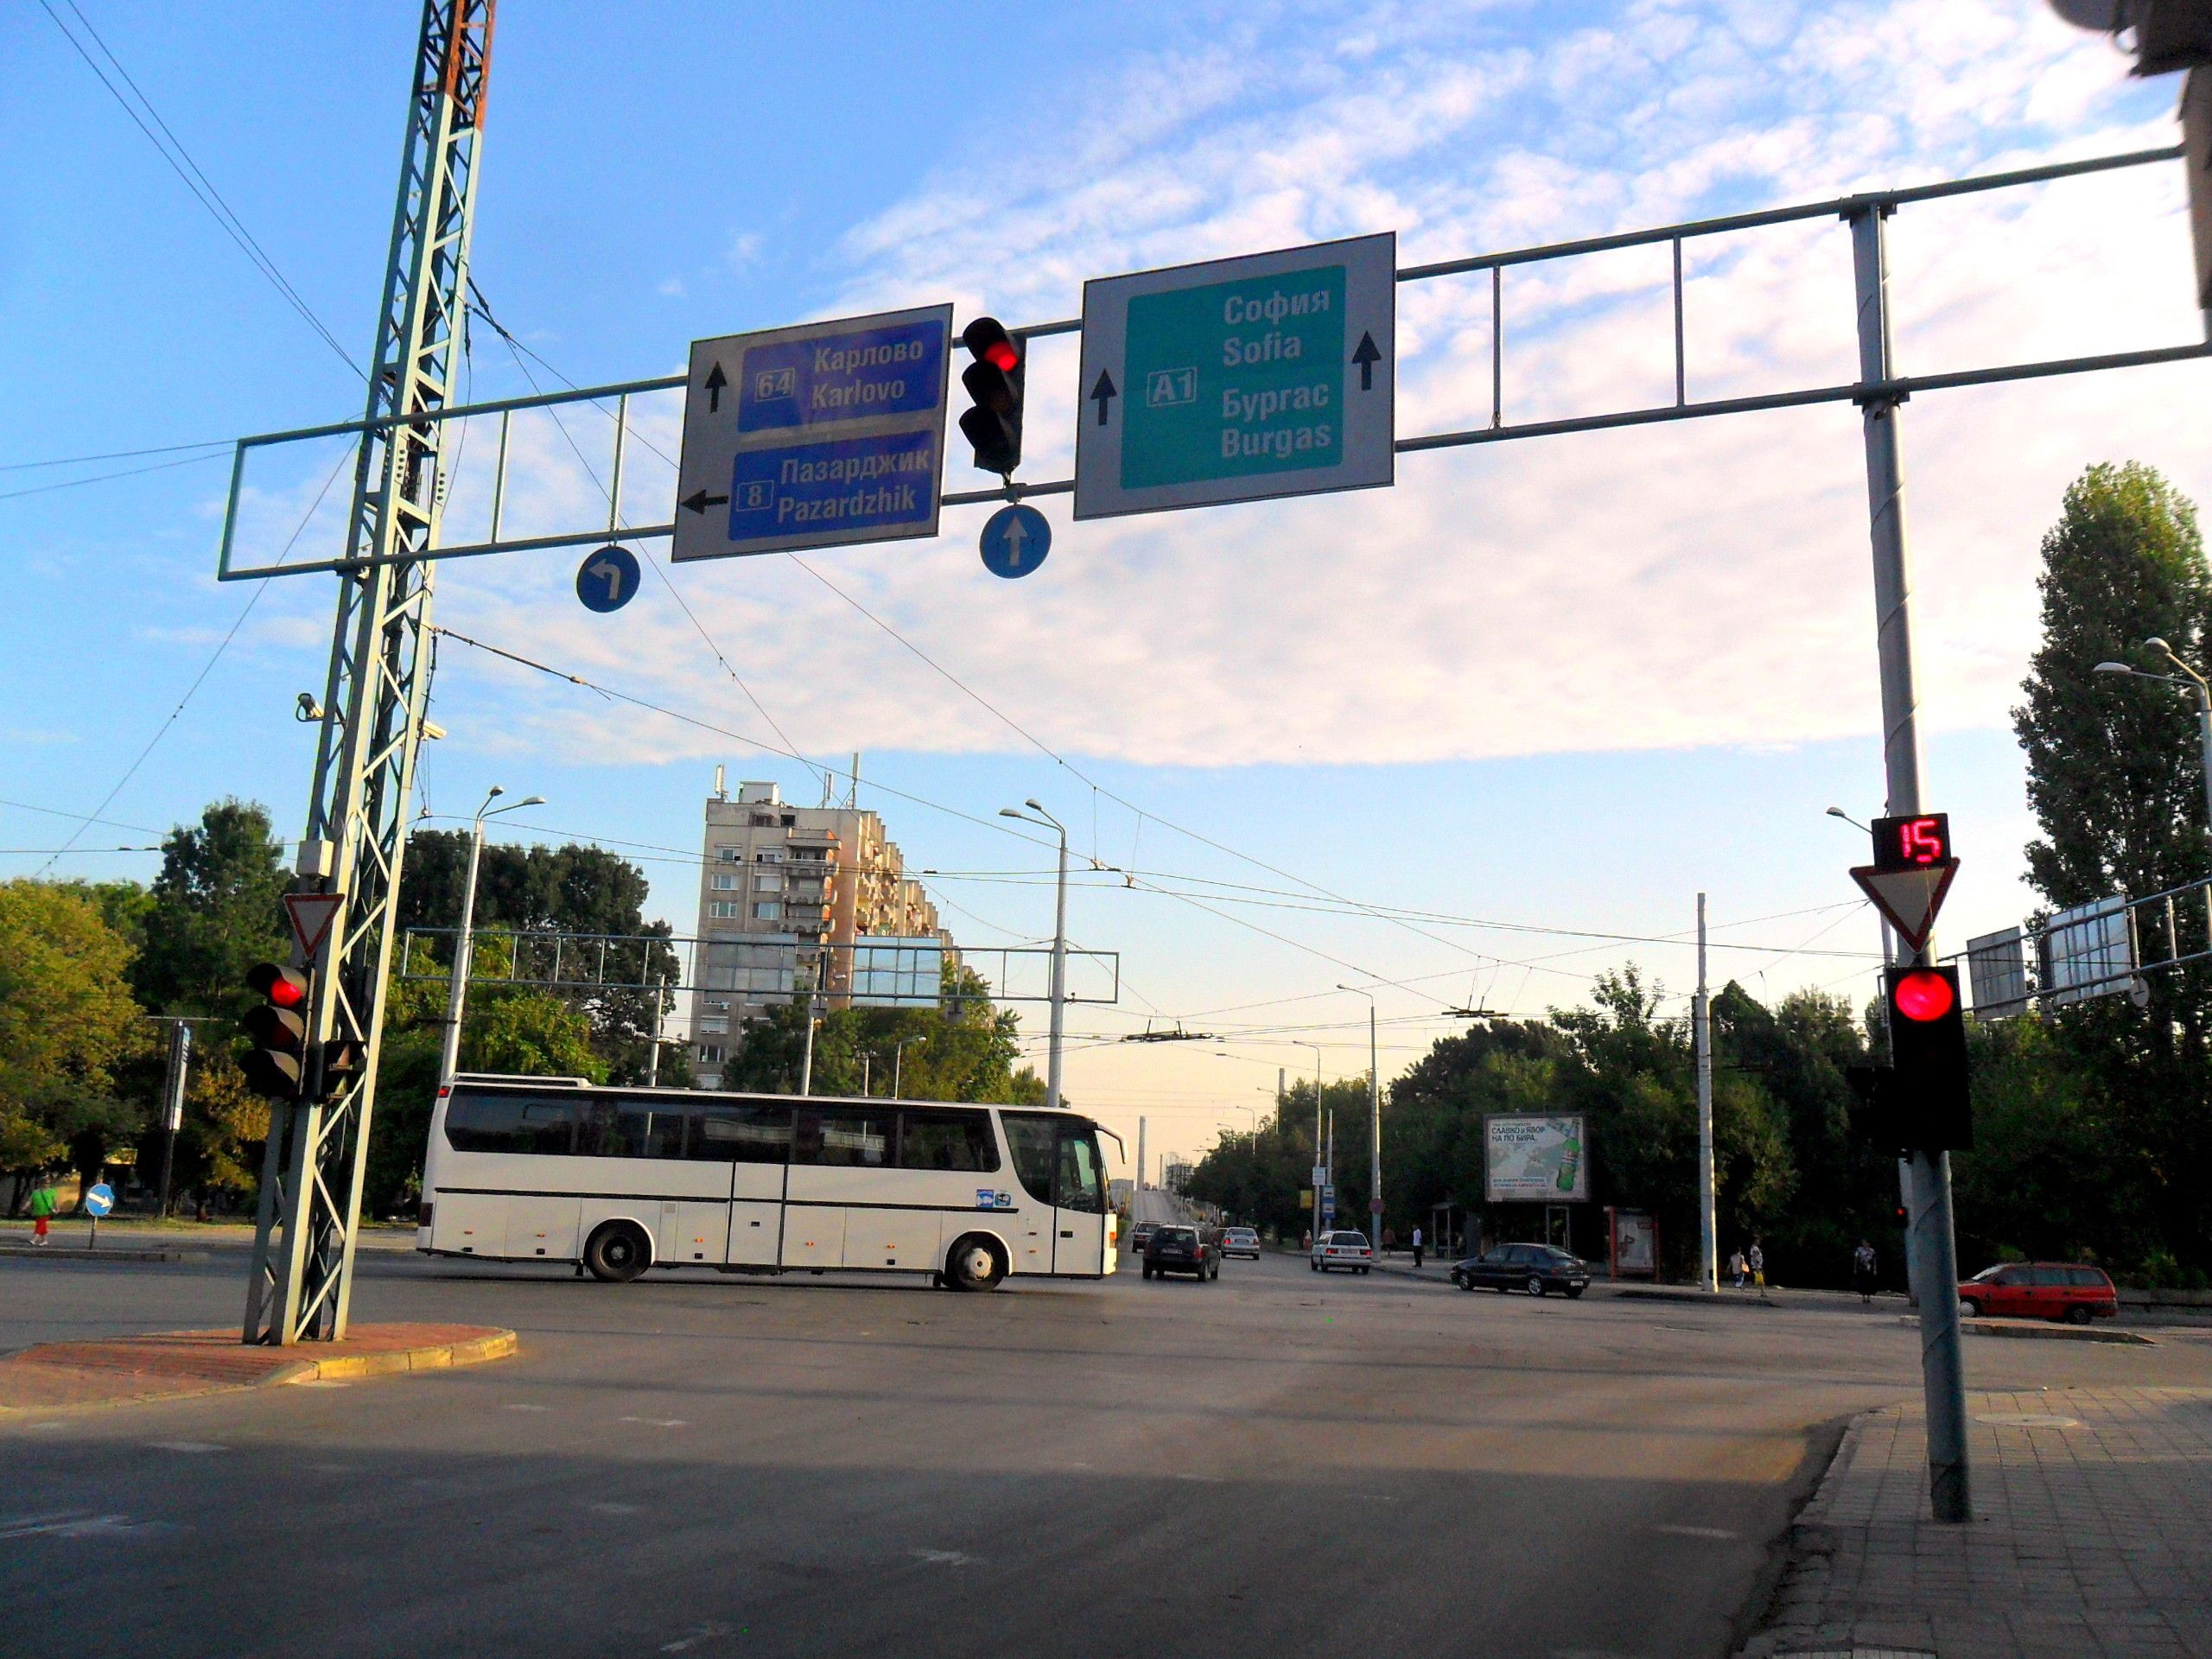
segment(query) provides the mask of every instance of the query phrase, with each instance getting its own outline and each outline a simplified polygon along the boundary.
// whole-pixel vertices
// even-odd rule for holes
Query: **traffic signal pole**
[[[1942,1523],[1972,1520],[1956,1262],[1948,1152],[1912,1149],[1908,1267],[1919,1302],[1929,1491],[1933,1517]],[[1910,587],[1897,416],[1902,395],[1885,391],[1860,397],[1867,476],[1888,814],[1910,816],[1923,810],[1910,611]],[[1895,374],[1886,291],[1885,207],[1866,203],[1851,212],[1860,384],[1877,386],[1889,383]],[[1931,960],[1931,945],[1924,944],[1914,961]]]

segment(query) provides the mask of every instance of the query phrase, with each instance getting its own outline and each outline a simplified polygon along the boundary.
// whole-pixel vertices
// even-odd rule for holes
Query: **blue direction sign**
[[[993,575],[1007,578],[1025,577],[1043,563],[1052,543],[1049,523],[1038,511],[1024,505],[1014,505],[1000,509],[985,523],[980,542],[982,563]]]
[[[671,556],[677,562],[937,534],[952,309],[947,305],[694,342],[691,353]]]
[[[630,601],[639,584],[641,572],[638,559],[624,547],[608,544],[588,555],[576,573],[575,588],[580,602],[594,613],[607,613],[618,610]]]
[[[1386,234],[1089,282],[1084,289],[1074,513],[1077,519],[1389,484],[1395,477],[1395,237]]]
[[[87,1213],[94,1218],[103,1217],[112,1211],[116,1198],[111,1188],[105,1183],[95,1184],[84,1194],[84,1206]]]

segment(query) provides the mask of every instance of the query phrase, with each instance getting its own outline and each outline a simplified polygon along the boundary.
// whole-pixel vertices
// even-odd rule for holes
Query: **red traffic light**
[[[977,358],[1006,372],[1011,372],[1020,362],[1020,355],[1009,334],[995,319],[985,317],[972,321],[963,333],[963,344]]]
[[[1941,1020],[1951,1013],[1956,1003],[1956,992],[1949,977],[1929,969],[1914,969],[1899,976],[1893,988],[1893,1002],[1897,1011],[1907,1020],[1923,1023]]]
[[[264,997],[273,1007],[289,1009],[300,1007],[308,1001],[308,987],[306,976],[297,969],[264,962],[251,968],[245,977],[248,988]]]

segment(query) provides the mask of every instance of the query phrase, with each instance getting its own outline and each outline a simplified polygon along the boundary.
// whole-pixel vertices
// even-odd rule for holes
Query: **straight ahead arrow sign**
[[[1351,360],[1358,365],[1360,372],[1360,388],[1363,392],[1373,390],[1373,369],[1382,354],[1370,333],[1363,332]]]
[[[1949,858],[1924,866],[1891,870],[1871,867],[1854,868],[1849,873],[1864,892],[1915,953],[1923,949],[1960,862]]]
[[[719,412],[719,397],[728,383],[720,363],[715,362],[703,383],[704,389],[709,393],[709,413]]]
[[[1097,425],[1103,427],[1108,423],[1109,403],[1118,395],[1118,391],[1109,372],[1103,370],[1088,397],[1097,403]]]

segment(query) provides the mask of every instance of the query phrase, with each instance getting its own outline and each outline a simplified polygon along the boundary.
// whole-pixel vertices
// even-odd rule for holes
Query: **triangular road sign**
[[[292,930],[304,958],[315,957],[328,930],[334,915],[344,901],[345,894],[333,893],[294,893],[283,896]]]
[[[1853,878],[1911,949],[1916,952],[1924,946],[1959,865],[1957,859],[1946,859],[1923,866],[1887,871],[1869,866],[1852,868]]]

